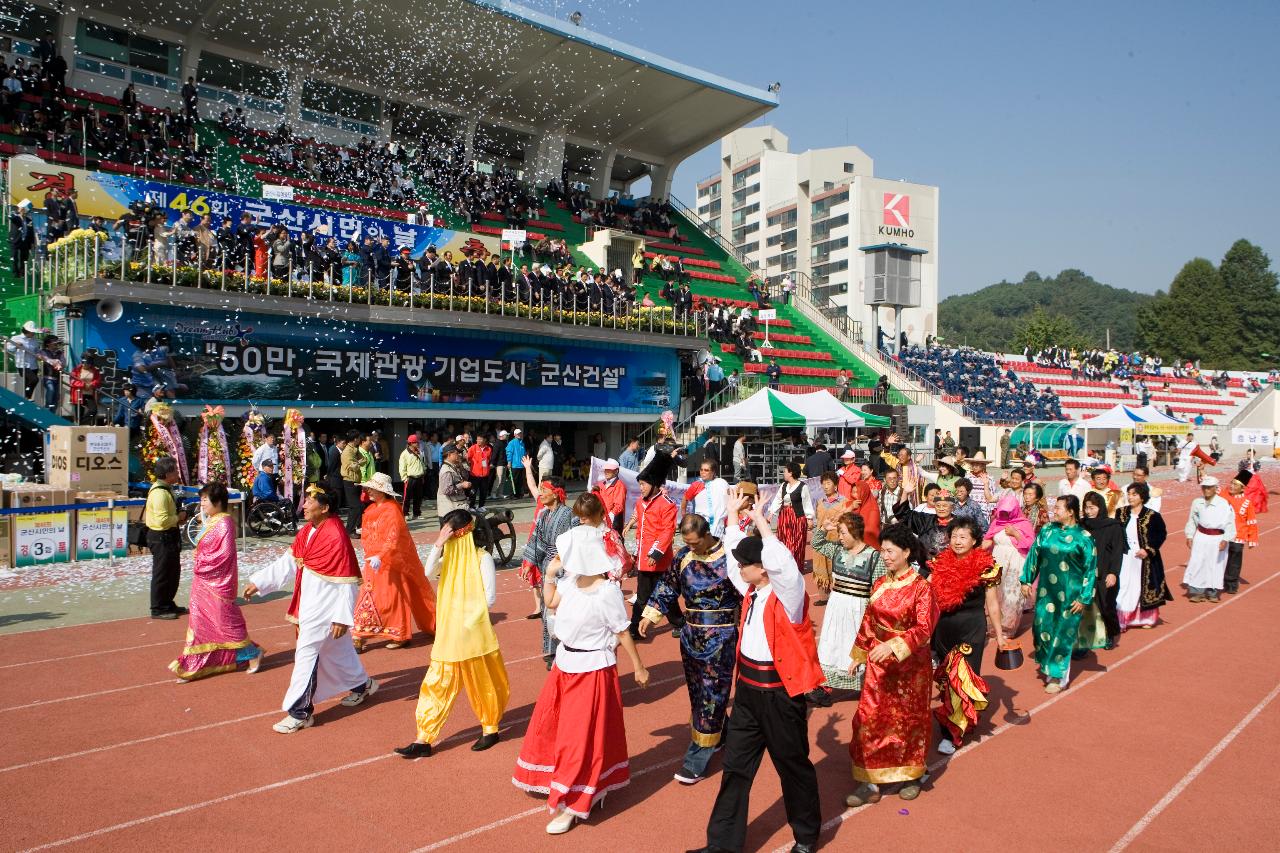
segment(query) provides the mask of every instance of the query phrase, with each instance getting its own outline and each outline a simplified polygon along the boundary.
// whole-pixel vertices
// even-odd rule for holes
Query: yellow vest
[[[478,658],[498,650],[498,641],[489,616],[486,594],[480,570],[480,551],[475,544],[471,532],[461,537],[451,539],[445,544],[437,590],[436,631],[432,652],[432,661],[457,662]]]

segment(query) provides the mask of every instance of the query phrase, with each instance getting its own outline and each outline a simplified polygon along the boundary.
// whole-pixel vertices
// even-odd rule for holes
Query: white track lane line
[[[158,642],[103,650],[22,662],[0,665],[0,670],[32,665],[52,663],[107,654],[113,654],[160,646],[175,646],[174,640],[167,640]],[[255,633],[288,627],[292,627],[292,623],[283,623],[279,625],[267,626],[253,629]]]
[[[1280,693],[1279,684],[1229,732],[1149,811],[1126,832],[1111,849],[1111,853],[1119,853],[1129,846],[1193,781],[1221,754],[1242,731],[1249,726]]]
[[[1054,696],[1026,712],[1027,718],[1040,713],[1059,702],[1079,693],[1083,688],[1153,649],[1204,619],[1209,617],[1280,576],[1280,572],[1276,572],[1260,581],[1250,584],[1247,589],[1202,612],[1185,623],[1159,636],[1146,645],[1115,662],[1108,664],[1105,670],[1072,682],[1069,689]],[[1023,720],[1016,723],[1004,723],[978,741],[965,746],[947,759],[937,759],[927,767],[928,772],[933,772],[943,765],[955,760],[988,743],[996,737],[1016,727],[1023,725]],[[823,823],[822,832],[827,832],[872,805],[848,809]],[[784,853],[792,846],[788,844],[778,848],[774,853]],[[1267,531],[1278,530],[1280,526]]]
[[[20,853],[28,853],[55,848],[100,837],[118,831],[200,810],[215,805],[275,790],[329,775],[364,766],[395,756],[392,751],[334,767],[317,771],[181,807],[123,822],[25,849]],[[644,688],[634,687],[624,690],[624,694],[683,680],[685,676],[681,675],[651,683]],[[526,723],[531,719],[530,715],[510,721],[504,721],[504,728]],[[470,738],[470,734],[459,733],[444,740],[440,745]],[[684,757],[680,757],[636,773],[646,772],[667,766]]]
[[[272,710],[169,732],[152,735],[75,752],[48,757],[10,766],[0,767],[0,773],[9,772],[132,746],[172,737],[176,737],[282,713],[278,708]],[[382,694],[387,696],[406,688],[420,689],[420,684],[414,683],[387,688]],[[508,666],[543,658],[540,654],[503,663]]]

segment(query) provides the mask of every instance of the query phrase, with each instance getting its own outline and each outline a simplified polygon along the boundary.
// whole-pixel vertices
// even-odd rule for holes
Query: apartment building
[[[879,327],[887,339],[906,331],[910,340],[918,342],[936,332],[938,187],[874,177],[873,159],[855,145],[790,153],[788,137],[773,126],[743,127],[721,140],[720,172],[697,183],[696,212],[745,255],[747,262],[772,279],[787,273],[812,283],[815,299],[830,310],[843,310],[862,326],[865,341],[874,345]]]

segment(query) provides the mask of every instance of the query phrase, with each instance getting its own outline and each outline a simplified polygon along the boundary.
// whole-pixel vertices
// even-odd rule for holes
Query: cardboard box
[[[50,485],[76,491],[109,491],[120,495],[128,492],[129,434],[125,427],[112,427],[53,426],[49,432],[47,481]]]
[[[72,492],[66,488],[61,488],[49,485],[23,483],[6,486],[3,491],[4,498],[3,503],[5,508],[23,508],[62,505],[73,503]]]

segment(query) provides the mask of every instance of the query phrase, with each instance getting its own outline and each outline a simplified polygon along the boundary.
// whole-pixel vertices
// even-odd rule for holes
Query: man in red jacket
[[[635,565],[637,572],[637,593],[633,608],[630,630],[633,639],[640,639],[638,628],[645,607],[656,586],[672,563],[677,507],[662,491],[672,462],[671,457],[665,450],[657,450],[651,461],[638,475],[640,494],[631,523],[637,529],[637,553]],[[667,616],[675,634],[683,625],[683,615],[677,602]]]
[[[750,790],[764,752],[768,750],[780,778],[787,818],[795,838],[794,853],[813,853],[822,827],[816,771],[810,759],[805,694],[823,683],[804,579],[788,549],[777,539],[760,509],[755,506],[749,511],[761,536],[747,536],[734,526],[725,532],[728,577],[744,596],[738,651],[738,678],[734,702],[724,735],[722,781],[707,828],[708,846],[689,853],[744,850]],[[727,502],[729,517],[735,517],[744,504],[742,492],[735,487],[729,491]]]
[[[474,486],[470,496],[470,506],[483,513],[486,509],[485,504],[493,482],[493,448],[488,442],[486,434],[478,434],[475,443],[467,449],[466,454],[470,468],[471,480]]]
[[[610,458],[603,464],[603,478],[594,490],[604,506],[606,514],[606,520],[613,529],[621,534],[624,527],[627,492],[626,487],[619,477],[619,464],[617,460]]]

